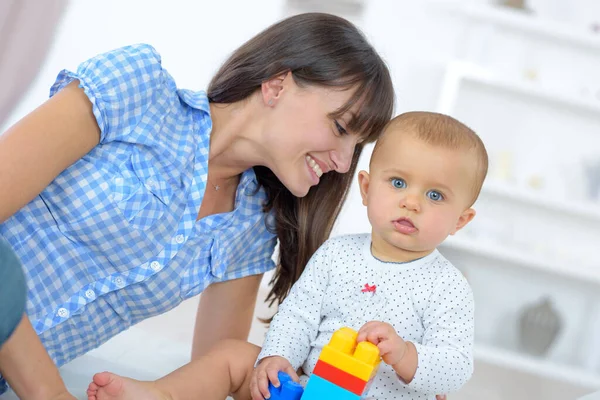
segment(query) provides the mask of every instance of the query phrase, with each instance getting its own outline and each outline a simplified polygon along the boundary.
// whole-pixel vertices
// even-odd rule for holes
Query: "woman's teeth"
[[[315,161],[313,158],[308,155],[306,155],[306,159],[309,165],[313,170],[317,176],[318,177],[320,178],[323,174],[323,172],[320,167]]]

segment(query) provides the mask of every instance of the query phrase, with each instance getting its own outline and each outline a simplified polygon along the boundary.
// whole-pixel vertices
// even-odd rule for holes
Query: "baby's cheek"
[[[377,226],[381,224],[382,216],[382,208],[372,205],[371,204],[368,208],[368,217],[370,222],[372,226]]]
[[[427,235],[429,241],[438,243],[433,243],[436,245],[442,242],[448,235],[452,230],[453,226],[448,215],[440,214],[428,219],[427,230],[428,230]]]

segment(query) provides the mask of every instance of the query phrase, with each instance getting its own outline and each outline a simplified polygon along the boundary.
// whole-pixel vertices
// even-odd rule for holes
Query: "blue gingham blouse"
[[[257,190],[257,180],[252,168],[241,175],[233,212],[208,216],[196,222],[207,181],[209,139],[212,125],[206,93],[178,89],[172,77],[162,68],[159,54],[150,45],[135,45],[108,52],[82,63],[76,72],[61,71],[51,90],[51,96],[76,79],[93,104],[93,111],[101,131],[100,144],[61,174],[36,198],[0,226],[0,236],[8,240],[26,268],[29,288],[27,311],[34,327],[53,360],[60,365],[92,349],[135,323],[173,308],[183,300],[199,293],[211,283],[262,273],[274,267],[272,256],[276,239],[266,226],[272,217],[261,212],[266,196],[264,190]]]

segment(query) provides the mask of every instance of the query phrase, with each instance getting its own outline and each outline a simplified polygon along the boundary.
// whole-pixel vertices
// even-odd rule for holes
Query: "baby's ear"
[[[463,228],[475,217],[476,213],[476,211],[472,208],[468,208],[461,214],[454,229],[449,234],[453,235],[457,232]]]
[[[361,196],[363,205],[367,207],[367,197],[369,186],[369,179],[370,179],[369,175],[366,171],[362,170],[361,170],[358,175],[358,179]]]

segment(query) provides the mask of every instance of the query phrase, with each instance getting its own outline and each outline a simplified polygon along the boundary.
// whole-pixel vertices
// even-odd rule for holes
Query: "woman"
[[[193,358],[201,356],[217,341],[226,338],[247,339],[261,275],[274,267],[271,259],[276,241],[280,243],[278,266],[268,300],[281,301],[302,271],[308,259],[329,234],[345,198],[364,142],[375,140],[392,114],[394,93],[389,73],[382,60],[353,25],[341,18],[325,14],[304,14],[287,19],[268,28],[235,51],[213,78],[206,93],[178,89],[170,75],[161,67],[159,54],[149,45],[126,46],[84,62],[76,72],[62,71],[51,91],[52,98],[0,137],[0,141],[0,185],[8,195],[0,205],[0,235],[10,243],[24,264],[29,285],[28,314],[0,355],[0,371],[22,399],[71,398],[54,367],[87,352],[133,324],[173,308],[183,300],[202,292],[195,328]]]

